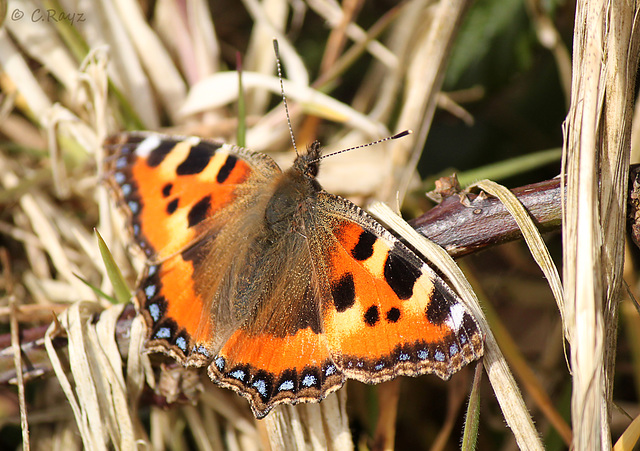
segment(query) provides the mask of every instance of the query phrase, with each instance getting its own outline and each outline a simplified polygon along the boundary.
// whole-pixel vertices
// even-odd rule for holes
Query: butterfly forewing
[[[141,280],[137,295],[139,307],[145,316],[149,329],[149,349],[165,351],[184,363],[201,365],[210,361],[214,338],[224,341],[242,318],[230,322],[231,300],[213,305],[215,298],[212,294],[222,290],[216,283],[222,279],[209,276],[220,266],[229,271],[238,255],[238,243],[231,243],[234,234],[224,233],[235,219],[246,217],[242,215],[256,198],[254,187],[282,172],[267,155],[252,153],[236,147],[193,137],[185,138],[142,132],[116,135],[104,142],[107,153],[106,173],[117,200],[128,219],[129,228],[134,241],[147,257],[149,263]],[[217,265],[204,265],[213,260]]]

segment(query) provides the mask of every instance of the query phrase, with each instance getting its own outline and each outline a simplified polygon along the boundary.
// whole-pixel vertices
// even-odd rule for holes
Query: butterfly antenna
[[[286,98],[284,91],[282,73],[278,41],[274,37],[273,43],[276,60],[277,69],[280,85],[281,91],[281,95],[283,100],[284,106],[286,113],[287,122],[288,126],[293,147],[298,156],[298,152],[295,139],[292,128],[288,106]]]
[[[358,149],[375,145],[386,141],[398,139],[413,133],[412,130],[405,130],[392,136],[388,137],[365,144],[360,145],[348,148],[338,151],[324,155],[313,161],[314,162],[346,152]]]

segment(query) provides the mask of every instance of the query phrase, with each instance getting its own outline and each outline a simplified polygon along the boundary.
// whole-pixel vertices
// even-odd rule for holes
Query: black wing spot
[[[219,183],[224,183],[230,175],[235,166],[237,162],[237,157],[230,155],[228,155],[226,160],[224,164],[220,169],[215,180]]]
[[[176,198],[167,204],[166,211],[169,215],[173,214],[176,210],[178,206],[179,202],[179,198]]]
[[[187,157],[176,169],[176,173],[181,176],[186,175],[192,175],[201,173],[207,166],[215,150],[198,145],[191,148]]]
[[[426,309],[426,317],[429,322],[436,325],[442,324],[447,318],[451,309],[451,302],[446,297],[444,293],[435,285],[430,296],[430,301]]]
[[[374,234],[370,232],[365,230],[360,234],[358,242],[351,252],[352,255],[356,260],[363,261],[371,257],[374,251],[373,246],[377,239],[377,238]]]
[[[161,141],[159,145],[150,153],[147,159],[147,165],[151,167],[156,167],[160,165],[164,160],[167,155],[172,151],[176,144],[174,141]]]
[[[364,315],[364,319],[365,323],[369,326],[374,326],[379,320],[380,319],[379,310],[377,306],[373,305],[374,306],[369,307],[365,313]]]
[[[406,260],[390,252],[385,263],[384,274],[385,279],[398,297],[403,300],[409,299],[413,294],[414,285],[421,274],[420,268],[411,264]]]
[[[395,307],[392,307],[392,308],[388,310],[386,314],[386,318],[388,322],[394,323],[398,321],[401,315],[401,313],[399,309]]]
[[[355,302],[355,287],[352,273],[345,273],[337,283],[333,283],[331,286],[332,295],[334,304],[338,312],[343,312],[352,307]]]
[[[192,227],[205,219],[209,210],[211,204],[211,200],[210,196],[205,196],[192,207],[188,214],[188,226]]]
[[[164,185],[162,189],[162,194],[165,198],[170,196],[173,186],[173,184],[172,183],[168,183]]]

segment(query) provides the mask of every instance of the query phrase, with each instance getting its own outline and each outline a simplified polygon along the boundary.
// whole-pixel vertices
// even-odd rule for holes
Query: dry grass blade
[[[348,451],[353,449],[353,445],[346,410],[346,392],[342,390],[337,393],[332,393],[319,404],[307,404],[303,406],[296,407],[288,405],[279,406],[269,415],[264,420],[268,433],[271,449],[308,449],[318,451],[329,449],[340,451]]]
[[[410,61],[407,69],[405,98],[397,125],[399,130],[410,129],[416,132],[413,138],[394,142],[393,152],[394,174],[381,191],[381,198],[387,202],[396,201],[396,187],[400,187],[399,199],[402,201],[414,173],[426,139],[436,107],[438,94],[442,86],[449,54],[460,23],[470,3],[468,0],[441,1],[436,8],[429,28],[413,28],[421,32],[416,37],[415,52]],[[420,2],[415,2],[404,9],[405,20],[420,20],[426,12]]]
[[[563,214],[564,280],[568,336],[571,346],[571,363],[573,374],[572,417],[575,449],[611,449],[609,425],[617,324],[617,305],[620,294],[624,249],[625,202],[629,163],[630,130],[634,84],[639,51],[638,2],[579,1],[576,13],[573,59],[573,72],[571,106],[565,125],[565,143],[563,159],[563,176],[567,183],[567,203]]]
[[[564,310],[563,289],[557,269],[545,244],[540,233],[525,208],[511,191],[505,187],[489,180],[482,180],[472,185],[481,189],[500,200],[515,219],[530,250],[534,258],[545,275],[556,300],[562,318],[563,326],[566,332],[566,326],[564,318]]]
[[[135,448],[136,436],[134,428],[137,418],[132,415],[138,412],[130,409],[124,375],[122,370],[123,364],[115,338],[115,329],[118,318],[124,306],[118,306],[104,311],[100,316],[100,320],[92,327],[88,328],[87,334],[92,348],[90,354],[94,357],[92,370],[100,369],[96,372],[103,378],[95,384],[103,389],[99,399],[103,413],[100,415],[110,431],[110,435],[116,449],[126,450]]]
[[[61,236],[64,232],[58,228],[48,211],[55,209],[48,198],[42,193],[36,191],[22,196],[19,203],[31,227],[44,249],[52,260],[53,265],[60,274],[60,278],[75,288],[75,293],[69,295],[69,299],[78,299],[91,296],[91,290],[79,281],[74,274],[79,272],[77,267],[69,257],[64,245]],[[0,177],[0,183],[7,187],[15,187],[18,183],[18,176],[7,169]]]
[[[348,22],[345,27],[345,34],[355,42],[359,44],[366,43],[366,49],[379,60],[384,62],[389,65],[394,65],[396,62],[396,57],[390,50],[377,41],[368,42],[368,33],[353,22]],[[309,0],[308,3],[310,8],[320,15],[333,27],[338,27],[344,19],[343,13],[338,4],[327,1],[319,0]]]
[[[456,291],[478,322],[482,331],[485,335],[485,348],[484,365],[506,421],[513,433],[520,448],[534,450],[543,448],[542,444],[514,379],[491,331],[472,288],[454,261],[442,248],[427,240],[419,234],[398,216],[393,213],[390,208],[381,203],[377,203],[370,207],[370,211],[415,248],[430,262],[447,277]]]
[[[178,60],[181,69],[189,85],[195,84],[199,80],[216,72],[220,63],[220,50],[215,33],[214,26],[207,2],[203,0],[196,0],[181,4],[177,2],[160,2],[156,5],[154,19],[155,28],[163,41],[171,49],[174,59]]]
[[[156,34],[152,30],[145,19],[138,3],[128,0],[114,0],[114,6],[118,9],[119,17],[131,37],[131,42],[135,45],[139,57],[154,87],[169,115],[174,117],[184,99],[186,92],[186,87],[182,78],[175,66],[170,56]]]
[[[633,421],[626,429],[615,444],[613,448],[614,451],[630,451],[634,449],[638,444],[640,437],[640,415],[638,415]]]
[[[300,103],[303,111],[297,110],[298,114],[302,112],[316,115],[320,117],[362,130],[367,135],[375,138],[384,137],[390,134],[386,128],[345,104],[310,87],[289,81],[283,80],[284,89],[288,99]],[[237,72],[219,72],[193,86],[180,112],[184,116],[189,116],[213,108],[217,108],[236,100],[238,96]],[[259,88],[270,91],[276,94],[280,93],[280,83],[278,77],[244,71],[242,75],[243,86],[250,89]],[[251,137],[259,133],[254,126],[252,132],[247,135],[247,144],[251,149],[260,150],[267,146],[271,139],[265,144],[263,138],[257,139]],[[282,119],[281,133],[288,136],[288,131],[281,106],[277,106],[276,112]]]
[[[47,22],[35,20],[10,20],[6,25],[11,34],[30,57],[38,61],[60,81],[66,90],[73,92],[76,88],[77,80],[74,75],[77,70],[77,63],[70,52],[63,44],[52,21]],[[46,15],[36,3],[31,1],[20,1],[20,7],[33,19]],[[11,9],[15,8],[14,4]]]
[[[155,382],[154,375],[148,355],[145,351],[146,333],[146,328],[143,318],[139,316],[132,321],[130,335],[129,349],[127,363],[127,378],[126,382],[129,395],[129,401],[132,412],[138,411],[138,401],[144,387],[145,383],[151,388],[155,388]]]
[[[309,76],[306,68],[302,60],[285,35],[270,21],[270,16],[266,11],[261,3],[255,0],[243,0],[244,5],[252,16],[256,23],[271,33],[271,38],[275,37],[279,43],[282,62],[288,78],[293,82],[302,86],[309,86]]]
[[[2,28],[0,31],[0,65],[8,76],[11,82],[7,87],[7,81],[3,87],[3,92],[8,93],[19,93],[19,100],[17,103],[26,115],[35,119],[38,123],[42,123],[45,116],[52,106],[50,101],[28,66],[26,61],[10,39],[7,28]]]
[[[54,322],[50,327],[45,338],[45,345],[57,377],[73,411],[84,445],[89,449],[100,451],[107,449],[104,439],[104,435],[95,385],[89,376],[89,363],[86,353],[82,329],[82,323],[86,322],[88,315],[87,309],[88,305],[78,303],[71,307],[61,315],[60,322]],[[53,344],[53,338],[60,333],[61,328],[65,329],[71,338],[72,343],[69,347],[69,365],[76,373],[84,375],[74,379],[75,391],[66,374],[67,369],[63,365]],[[95,310],[95,304],[89,307]]]
[[[112,446],[118,449],[134,449],[136,441],[145,440],[139,428],[135,428],[138,420],[131,415],[137,411],[130,408],[128,394],[122,370],[122,360],[115,341],[115,329],[117,320],[124,306],[115,307],[103,312],[96,323],[92,319],[98,308],[95,303],[76,303],[60,316],[59,328],[54,325],[49,329],[45,344],[53,366],[75,415],[77,424],[84,444],[88,449],[105,450]],[[58,335],[63,331],[68,336],[69,364],[74,384],[73,388],[61,364],[58,353],[51,340],[54,336]]]
[[[18,391],[18,397],[20,413],[20,420],[22,436],[22,446],[25,451],[30,451],[29,426],[25,393],[25,383],[23,371],[23,357],[21,348],[19,323],[18,323],[16,299],[13,293],[13,284],[11,280],[11,268],[8,253],[5,248],[0,248],[0,262],[3,268],[2,277],[4,284],[7,288],[8,295],[11,336],[11,345],[13,353],[13,358],[16,377],[16,383]]]

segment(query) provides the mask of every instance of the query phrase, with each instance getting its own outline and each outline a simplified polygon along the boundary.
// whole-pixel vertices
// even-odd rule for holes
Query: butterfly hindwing
[[[253,411],[260,418],[270,411],[273,406],[283,402],[294,404],[305,401],[320,400],[343,385],[345,377],[337,368],[329,351],[323,331],[317,273],[325,270],[318,268],[309,251],[308,236],[301,233],[280,233],[273,236],[266,227],[253,244],[254,249],[244,261],[241,278],[247,281],[247,286],[236,283],[236,292],[242,307],[254,305],[253,311],[224,344],[215,357],[209,368],[210,377],[221,385],[235,390],[250,400]],[[285,211],[288,205],[286,201],[281,206]]]

